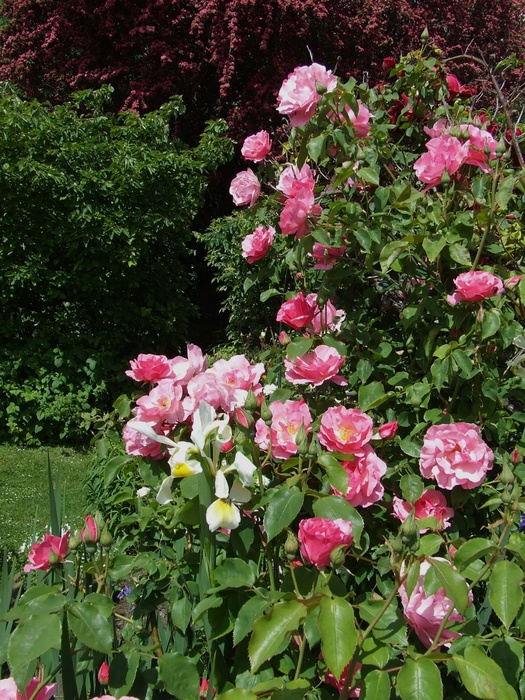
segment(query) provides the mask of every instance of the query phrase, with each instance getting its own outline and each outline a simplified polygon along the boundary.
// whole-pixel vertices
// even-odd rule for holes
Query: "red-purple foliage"
[[[149,110],[157,107],[173,94],[182,94],[187,106],[186,126],[198,133],[206,119],[221,116],[227,119],[234,135],[240,138],[277,118],[274,110],[276,94],[283,79],[297,66],[311,63],[311,58],[337,71],[338,76],[352,75],[359,78],[366,70],[373,81],[381,78],[381,60],[390,55],[396,56],[419,47],[421,31],[428,25],[431,40],[448,55],[468,49],[495,61],[514,51],[523,55],[525,0],[455,0],[435,0],[431,3],[414,0],[141,0],[6,0],[3,11],[8,21],[0,50],[0,79],[15,81],[28,95],[59,102],[73,91],[109,83],[115,87],[115,109]]]

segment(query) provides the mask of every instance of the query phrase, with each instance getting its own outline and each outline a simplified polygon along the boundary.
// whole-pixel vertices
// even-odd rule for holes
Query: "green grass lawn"
[[[54,480],[60,472],[63,508],[62,523],[76,528],[81,524],[84,511],[85,499],[83,491],[83,484],[91,457],[89,453],[77,451],[70,448],[23,448],[5,445],[0,445],[0,550],[18,551],[20,547],[36,534],[40,535],[46,532],[50,523],[50,515],[47,466],[49,457]]]

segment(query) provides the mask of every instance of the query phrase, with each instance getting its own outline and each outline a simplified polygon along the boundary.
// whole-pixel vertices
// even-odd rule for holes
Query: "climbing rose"
[[[255,174],[250,168],[237,174],[231,183],[229,191],[236,206],[248,205],[249,208],[254,205],[260,194],[260,184]]]
[[[300,169],[293,165],[287,165],[281,173],[279,179],[276,189],[283,193],[288,197],[294,197],[302,190],[313,191],[315,185],[315,181],[311,167],[306,162]]]
[[[342,406],[329,407],[322,416],[319,434],[320,443],[331,451],[336,451],[351,455],[364,447],[371,439],[373,422],[369,416],[359,409],[348,409]]]
[[[371,114],[367,107],[358,100],[358,111],[357,116],[349,106],[346,106],[346,110],[350,121],[355,130],[357,137],[364,138],[368,137],[370,130],[369,122]]]
[[[432,489],[426,489],[413,505],[395,496],[393,499],[393,514],[403,522],[413,509],[416,521],[434,516],[437,522],[437,529],[445,529],[450,527],[450,520],[454,515],[454,510],[448,507],[445,496],[439,491]],[[427,532],[428,528],[423,528],[421,532]]]
[[[355,452],[354,459],[340,463],[348,474],[348,488],[346,494],[334,489],[334,493],[343,497],[354,507],[369,507],[381,499],[384,493],[384,488],[380,481],[386,472],[387,466],[369,445],[364,445],[360,450]]]
[[[281,213],[279,223],[282,233],[285,235],[295,234],[296,238],[300,238],[308,233],[308,218],[318,216],[323,209],[318,205],[314,203],[314,192],[303,187],[295,196],[288,198]]]
[[[263,258],[272,246],[274,240],[275,230],[272,226],[265,228],[259,225],[253,232],[245,237],[241,244],[242,250],[242,256],[246,259],[249,264],[253,264]]]
[[[241,153],[245,159],[260,162],[271,152],[271,141],[268,131],[263,130],[246,138],[241,149]]]
[[[454,280],[454,284],[456,288],[456,292],[451,295],[447,295],[448,304],[455,305],[461,302],[480,302],[487,298],[500,295],[504,292],[505,287],[503,281],[498,277],[488,272],[479,270],[459,274]]]
[[[284,302],[277,313],[276,320],[282,322],[296,330],[303,328],[312,322],[316,311],[303,294],[299,292],[292,298]]]
[[[472,489],[478,486],[484,481],[487,471],[492,468],[494,456],[492,451],[481,438],[481,430],[474,424],[459,422],[455,423],[431,426],[426,433],[420,455],[420,471],[425,478],[435,480],[440,488],[450,490],[456,486],[460,486],[466,489]]]
[[[346,385],[347,383],[343,376],[338,373],[345,361],[345,357],[341,355],[334,348],[324,345],[316,347],[313,351],[292,360],[285,358],[285,366],[286,370],[285,375],[286,379],[293,384],[311,384],[314,386],[320,386],[324,382],[329,380],[340,386]]]
[[[24,566],[24,572],[28,572],[34,570],[47,570],[51,568],[52,564],[50,560],[55,559],[56,563],[63,562],[67,555],[68,547],[68,543],[70,532],[68,531],[60,537],[46,533],[42,541],[34,543],[28,555],[28,559],[29,563]]]
[[[345,245],[339,247],[333,246],[326,246],[320,243],[314,242],[311,256],[315,261],[314,269],[329,270],[333,268],[339,258],[345,254],[347,246]]]
[[[305,561],[318,567],[329,566],[331,553],[338,547],[343,546],[348,547],[353,543],[352,527],[351,523],[342,519],[331,520],[326,518],[315,517],[299,521],[298,536],[301,555]]]
[[[419,180],[431,187],[438,185],[441,181],[442,176],[445,171],[452,176],[466,161],[469,156],[469,149],[467,145],[461,143],[457,138],[444,133],[443,135],[431,139],[426,143],[427,152],[415,161],[414,166],[415,173]]]
[[[322,86],[329,92],[333,91],[337,84],[337,78],[321,64],[314,63],[309,66],[302,66],[295,69],[283,83],[279,91],[277,111],[289,116],[291,126],[296,127],[305,125],[314,114],[316,106],[321,99],[321,95],[318,91],[318,87]]]

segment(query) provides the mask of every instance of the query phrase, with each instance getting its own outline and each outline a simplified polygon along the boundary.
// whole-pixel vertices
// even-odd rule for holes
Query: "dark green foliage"
[[[191,150],[169,136],[173,121],[183,109],[177,98],[143,118],[129,111],[116,116],[104,113],[103,106],[110,90],[77,94],[72,102],[52,109],[38,103],[23,101],[5,85],[0,92],[0,182],[3,204],[0,222],[1,317],[0,336],[0,439],[29,440],[32,435],[44,440],[81,439],[81,416],[108,401],[121,378],[123,366],[139,352],[173,352],[182,345],[196,312],[190,297],[192,281],[192,221],[203,201],[207,174],[228,158],[230,147],[221,124],[210,124],[199,145]]]

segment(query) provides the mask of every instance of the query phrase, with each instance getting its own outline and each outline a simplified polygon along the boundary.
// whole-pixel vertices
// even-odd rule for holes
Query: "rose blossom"
[[[345,361],[345,357],[339,354],[336,349],[325,345],[321,345],[316,347],[313,351],[291,361],[287,356],[285,359],[286,379],[293,384],[311,384],[314,386],[319,386],[324,382],[329,380],[340,386],[346,385],[347,381],[338,373]]]
[[[348,475],[348,488],[345,494],[334,488],[332,492],[343,497],[354,507],[369,507],[381,499],[384,493],[384,488],[381,483],[381,479],[386,473],[387,466],[369,445],[364,445],[362,449],[355,452],[354,459],[340,462]]]
[[[249,208],[254,205],[260,194],[260,184],[257,177],[250,168],[237,174],[231,183],[229,191],[236,206],[248,205]]]
[[[271,450],[272,456],[279,459],[285,459],[297,453],[297,435],[301,427],[308,433],[312,422],[312,418],[308,407],[303,398],[298,400],[288,400],[283,403],[279,401],[274,401],[269,405],[269,409],[272,414],[272,419],[270,427],[260,418],[256,423],[255,442],[265,451]]]
[[[85,526],[81,532],[81,538],[82,542],[89,543],[97,543],[99,539],[99,529],[96,522],[92,516],[88,514],[85,519]]]
[[[393,499],[393,514],[403,522],[413,509],[416,521],[434,516],[437,522],[437,529],[445,529],[450,527],[450,520],[454,515],[454,510],[448,507],[445,496],[439,491],[432,489],[426,489],[421,496],[413,505],[395,496]],[[427,532],[429,528],[421,529],[421,533]]]
[[[272,226],[265,228],[259,225],[253,232],[245,237],[241,244],[242,250],[242,256],[246,259],[249,264],[253,264],[263,258],[272,246],[274,240],[275,230]]]
[[[453,175],[466,161],[469,156],[469,150],[467,145],[462,143],[456,138],[447,134],[442,135],[431,139],[426,143],[427,152],[415,161],[413,165],[417,178],[430,187],[434,187],[440,183],[444,172]]]
[[[296,330],[303,328],[312,322],[315,314],[315,310],[309,302],[306,296],[300,292],[292,298],[283,303],[277,313],[276,320],[282,322]]]
[[[351,523],[342,519],[331,520],[326,518],[314,517],[308,519],[304,519],[299,522],[298,535],[301,556],[307,562],[319,567],[330,566],[330,554],[339,546],[349,547],[353,543],[352,527]]]
[[[60,537],[46,533],[41,542],[34,543],[28,555],[28,559],[29,563],[24,566],[24,573],[34,570],[47,570],[51,568],[51,563],[50,558],[55,559],[57,563],[64,561],[67,555],[70,531],[68,531]]]
[[[299,193],[303,188],[309,191],[313,191],[315,186],[315,181],[311,167],[306,162],[300,169],[293,165],[287,165],[281,173],[279,179],[276,189],[283,193],[288,197],[293,197]]]
[[[165,421],[172,424],[178,423],[182,421],[187,417],[182,404],[182,387],[170,379],[165,379],[160,381],[148,394],[137,399],[136,406],[133,411],[137,419],[144,422],[152,421],[157,422]]]
[[[488,272],[480,270],[476,270],[459,274],[454,280],[454,284],[456,288],[456,292],[451,295],[447,295],[448,304],[455,305],[461,302],[480,302],[484,299],[495,296],[501,295],[504,291],[504,283],[500,278]]]
[[[447,615],[452,602],[445,594],[444,588],[440,588],[434,593],[429,595],[425,592],[424,585],[425,576],[431,565],[427,559],[420,564],[420,575],[409,599],[407,595],[404,582],[399,589],[400,596],[405,618],[426,648],[431,646],[443,620]],[[445,628],[439,640],[441,645],[462,636]],[[462,622],[466,619],[455,609],[448,618],[447,624],[454,622]]]
[[[170,362],[165,355],[145,354],[139,354],[136,359],[130,361],[131,370],[128,370],[124,373],[136,381],[143,382],[155,382],[172,376]]]
[[[398,426],[398,422],[399,421],[395,420],[382,425],[378,429],[378,434],[381,439],[390,439],[394,437],[397,432]]]
[[[339,247],[333,246],[326,246],[317,242],[313,246],[311,256],[316,262],[313,269],[328,270],[333,268],[339,258],[345,254],[347,246],[345,245]]]
[[[19,691],[14,679],[10,676],[9,678],[0,680],[0,700],[28,700],[33,697],[36,689],[41,683],[40,678],[33,677],[26,686],[23,692]],[[44,685],[34,696],[33,700],[49,700],[55,693],[58,684],[54,683],[48,685]]]
[[[419,462],[421,474],[426,478],[435,480],[440,488],[449,490],[457,486],[467,489],[472,489],[478,486],[484,481],[487,471],[492,468],[494,455],[492,451],[481,438],[481,430],[474,424],[459,422],[448,424],[430,426],[425,436]]]
[[[241,149],[241,153],[245,159],[260,162],[271,152],[271,141],[269,133],[265,129],[255,134],[248,136],[245,140]]]
[[[288,235],[295,234],[296,238],[304,236],[308,231],[308,217],[313,216],[317,216],[321,213],[322,208],[314,202],[314,192],[303,188],[294,196],[288,198],[280,215],[279,225],[283,234]]]
[[[463,132],[468,134],[468,140],[465,142],[468,147],[468,156],[464,163],[480,167],[485,173],[490,171],[487,161],[494,159],[496,155],[497,141],[487,130],[483,130],[472,124],[460,125],[459,129]]]
[[[101,663],[97,676],[98,681],[102,685],[106,685],[109,683],[110,665],[105,661]]]
[[[368,137],[370,130],[369,122],[371,114],[367,107],[358,100],[358,111],[357,116],[354,112],[347,104],[346,106],[346,110],[350,121],[356,133],[356,136],[360,138],[364,138]]]
[[[133,419],[125,425],[122,436],[124,442],[126,454],[136,456],[148,457],[155,460],[159,460],[163,459],[163,453],[161,444],[147,437],[133,428]],[[162,432],[161,427],[161,423],[154,421],[145,421],[151,427],[154,432],[158,433]]]
[[[348,409],[342,406],[328,408],[322,416],[319,434],[320,443],[331,451],[337,451],[346,454],[353,454],[363,448],[365,444],[369,442],[372,436],[373,421],[369,416],[359,409]]]
[[[277,100],[278,104],[276,111],[289,116],[291,127],[302,126],[308,122],[314,114],[316,106],[321,99],[321,95],[318,91],[318,86],[322,85],[329,92],[333,91],[337,84],[337,80],[330,70],[319,64],[314,63],[309,66],[297,67],[284,81],[279,91]]]

